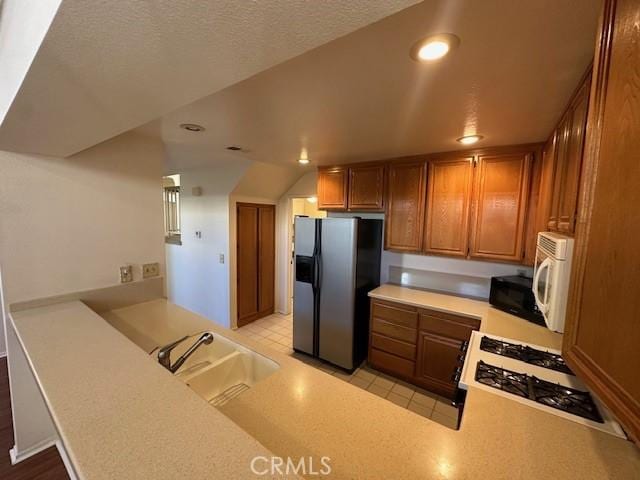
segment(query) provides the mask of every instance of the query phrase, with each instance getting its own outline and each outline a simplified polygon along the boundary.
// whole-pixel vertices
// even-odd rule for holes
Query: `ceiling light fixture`
[[[302,148],[299,159],[298,158],[298,163],[305,165],[309,164],[308,153],[306,148]]]
[[[458,142],[465,145],[470,145],[475,143],[485,138],[481,135],[467,135],[469,136],[464,136],[457,139],[457,143]]]
[[[442,58],[459,45],[460,41],[458,37],[452,34],[444,33],[445,34],[440,34],[429,36],[420,40],[413,45],[410,51],[411,58],[420,62],[431,62]]]
[[[202,126],[197,124],[188,123],[184,123],[179,125],[180,128],[191,132],[200,132],[205,131],[205,127]]]
[[[227,150],[234,151],[241,151],[242,149],[242,147],[235,145],[230,146],[226,147]]]

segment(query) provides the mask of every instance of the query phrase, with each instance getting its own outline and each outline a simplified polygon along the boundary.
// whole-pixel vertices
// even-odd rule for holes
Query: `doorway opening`
[[[317,209],[317,197],[311,196],[309,197],[291,198],[290,201],[291,202],[289,210],[290,216],[288,223],[289,239],[288,237],[289,261],[289,266],[287,291],[288,309],[291,313],[293,306],[294,263],[295,255],[294,247],[295,241],[295,233],[294,224],[296,216],[305,216],[313,218],[323,218],[327,217],[327,213]]]

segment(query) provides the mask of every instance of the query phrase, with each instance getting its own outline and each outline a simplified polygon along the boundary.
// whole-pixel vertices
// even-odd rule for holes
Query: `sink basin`
[[[280,368],[278,364],[272,360],[219,334],[213,333],[214,341],[209,345],[202,345],[185,363],[176,373],[176,377],[183,381],[199,395],[212,405],[217,406],[222,405],[270,375]],[[172,352],[172,358],[178,358],[200,336],[198,334],[187,340]]]

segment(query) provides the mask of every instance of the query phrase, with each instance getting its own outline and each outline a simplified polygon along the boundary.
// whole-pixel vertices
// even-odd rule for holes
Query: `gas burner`
[[[534,376],[531,380],[535,397],[535,401],[588,419],[600,423],[604,423],[602,418],[589,392],[581,391],[539,379]]]
[[[574,375],[560,355],[532,348],[528,346],[524,345],[515,344],[483,336],[481,340],[480,349],[488,352],[522,361],[527,363],[549,369],[563,373]]]
[[[527,378],[526,374],[522,374],[497,367],[492,366],[480,361],[477,367],[475,379],[479,382],[490,386],[519,396],[525,398],[529,397]]]
[[[477,365],[475,380],[480,383],[536,402],[575,415],[600,423],[604,423],[602,418],[589,392],[585,392],[561,385],[552,383],[526,374],[512,371],[487,364],[480,360]]]

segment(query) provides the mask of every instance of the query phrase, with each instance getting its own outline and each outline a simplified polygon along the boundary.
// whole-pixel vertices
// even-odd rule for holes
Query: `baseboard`
[[[61,457],[66,470],[69,476],[70,480],[78,480],[78,477],[66,451],[61,441],[55,441],[55,445]]]
[[[9,451],[11,461],[12,465],[19,463],[49,448],[56,445],[57,441],[56,438],[50,438],[38,443],[35,445],[21,452],[17,452],[15,444]]]

